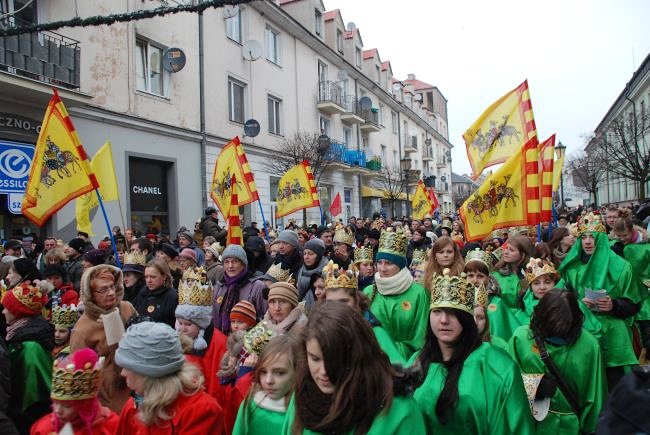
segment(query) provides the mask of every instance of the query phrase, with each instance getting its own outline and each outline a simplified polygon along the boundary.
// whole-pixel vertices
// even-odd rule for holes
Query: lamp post
[[[405,182],[405,187],[407,200],[406,209],[407,217],[410,216],[409,207],[410,202],[409,197],[409,173],[411,169],[412,164],[411,159],[406,156],[400,160],[400,167],[403,178]]]
[[[566,146],[565,146],[559,141],[557,146],[555,146],[556,156],[558,160],[563,159],[565,155],[566,150]],[[564,199],[563,176],[563,171],[561,171],[560,178],[560,210],[563,214],[564,210]]]

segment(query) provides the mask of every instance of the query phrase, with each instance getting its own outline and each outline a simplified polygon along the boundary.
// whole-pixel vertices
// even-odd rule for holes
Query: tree
[[[587,155],[584,151],[569,156],[567,163],[567,167],[575,180],[580,181],[575,186],[582,188],[591,195],[593,194],[594,204],[598,204],[597,190],[605,175],[602,164],[598,158]]]
[[[399,170],[383,167],[379,173],[379,177],[377,179],[377,184],[384,192],[384,197],[390,201],[392,216],[395,217],[395,204],[404,190],[405,184],[404,178]]]
[[[650,180],[650,166],[649,121],[648,115],[644,113],[638,114],[634,110],[626,116],[622,115],[608,123],[606,129],[594,138],[595,143],[593,155],[606,166],[607,171],[621,178],[633,181],[637,186],[637,194],[639,202],[643,203],[647,196],[646,185]]]

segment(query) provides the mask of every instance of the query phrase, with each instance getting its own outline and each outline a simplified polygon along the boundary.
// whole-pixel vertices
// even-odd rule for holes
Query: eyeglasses
[[[105,294],[110,291],[116,292],[117,288],[115,284],[108,286],[104,286],[99,288],[95,290],[93,290],[93,293],[100,294]]]

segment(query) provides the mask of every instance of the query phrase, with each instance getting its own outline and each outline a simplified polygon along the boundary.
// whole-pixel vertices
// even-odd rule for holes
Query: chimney
[[[408,80],[415,80],[415,74],[411,73],[409,73],[408,76]]]

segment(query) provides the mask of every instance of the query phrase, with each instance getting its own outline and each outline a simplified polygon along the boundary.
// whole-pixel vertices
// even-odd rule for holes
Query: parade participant
[[[451,220],[447,219],[443,219],[442,222],[435,231],[438,237],[450,237],[451,235],[452,229],[452,225]]]
[[[223,266],[219,258],[220,254],[223,249],[218,242],[214,242],[205,249],[205,262],[204,264],[207,276],[209,280],[213,285],[220,281],[223,277]]]
[[[46,265],[43,275],[46,279],[53,287],[52,291],[48,294],[48,300],[47,309],[51,311],[61,305],[78,305],[79,301],[79,295],[70,284],[65,284],[65,271],[62,265],[55,264],[50,265]]]
[[[124,326],[138,313],[130,303],[122,300],[124,293],[122,271],[116,267],[109,265],[98,265],[85,272],[81,284],[81,299],[84,306],[84,312],[74,327],[70,341],[70,348],[71,352],[87,347],[92,349],[105,359],[103,367],[99,398],[102,404],[117,412],[121,410],[129,395],[129,391],[119,374],[119,368],[115,365],[114,358],[116,345],[108,345],[106,333],[102,317],[110,314],[117,310]]]
[[[608,238],[613,239],[614,235],[612,232],[614,225],[616,221],[619,217],[619,209],[615,204],[611,204],[607,206],[605,214],[605,225],[606,233],[608,233],[610,237]]]
[[[146,265],[144,279],[147,286],[136,295],[133,301],[133,306],[141,316],[146,316],[152,321],[165,323],[171,326],[175,325],[175,317],[174,313],[178,302],[178,295],[176,290],[172,286],[172,280],[170,271],[166,263],[160,260],[153,260]]]
[[[462,223],[457,220],[452,223],[452,231],[450,236],[458,246],[462,249],[464,245],[464,229]]]
[[[526,383],[533,383],[530,396],[535,402],[550,397],[550,406],[546,414],[535,409],[536,434],[582,433],[587,434],[595,432],[599,414],[606,396],[606,386],[599,341],[583,328],[583,316],[574,293],[569,291],[553,289],[546,292],[534,309],[530,323],[517,329],[508,345],[508,351],[519,367]],[[541,355],[548,355],[546,360],[542,359]]]
[[[218,221],[218,213],[215,207],[210,206],[206,208],[205,213],[205,217],[200,220],[199,228],[204,238],[207,236],[211,236],[215,238],[215,241],[219,242],[223,247],[226,242],[227,230],[220,227]]]
[[[435,276],[442,274],[442,270],[446,268],[450,269],[450,273],[455,276],[460,275],[464,267],[464,261],[458,247],[450,237],[442,236],[434,243],[430,252],[425,268],[424,279],[425,287],[429,286]],[[429,292],[432,290],[427,288]]]
[[[492,274],[498,283],[501,290],[501,297],[506,306],[511,309],[516,309],[519,294],[524,291],[527,286],[524,279],[523,269],[528,262],[534,250],[533,246],[528,238],[524,236],[509,236],[506,243],[503,248],[503,255]]]
[[[612,230],[615,239],[621,242],[625,245],[647,243],[648,241],[648,235],[643,229],[635,225],[632,219],[632,212],[628,209],[619,209],[619,217],[614,222]]]
[[[565,282],[577,291],[580,298],[592,310],[602,326],[603,340],[603,358],[605,362],[609,389],[611,390],[623,375],[625,367],[636,364],[637,360],[633,350],[631,327],[634,316],[638,313],[642,296],[633,282],[633,276],[630,263],[617,255],[611,250],[600,216],[590,213],[579,219],[578,226],[580,241],[573,246],[560,266],[558,271]]]
[[[300,355],[297,371],[296,392],[289,405],[282,433],[286,434],[349,433],[378,434],[387,435],[401,433],[407,428],[414,434],[426,433],[421,415],[412,399],[405,396],[407,380],[397,374],[381,351],[370,327],[359,312],[342,303],[326,302],[314,310],[302,335],[299,351]]]
[[[427,251],[431,246],[431,242],[426,236],[426,229],[422,226],[417,228],[413,231],[411,240],[409,242],[407,250],[407,262],[410,267],[415,251]]]
[[[195,261],[197,265],[202,265],[204,262],[204,254],[202,250],[197,246],[192,234],[183,227],[180,229],[183,231],[179,231],[177,235],[178,251],[181,252],[185,249],[190,249],[194,251],[196,255]]]
[[[7,288],[10,289],[22,283],[30,284],[36,280],[40,280],[41,276],[35,265],[28,258],[17,258],[12,262],[6,277],[7,283]]]
[[[518,368],[505,352],[487,343],[482,343],[473,314],[475,295],[475,287],[467,282],[463,276],[451,276],[449,270],[445,269],[442,274],[435,277],[432,285],[430,321],[425,344],[415,359],[415,364],[420,367],[425,375],[424,383],[415,390],[414,397],[423,415],[428,433],[521,434],[532,433],[532,420],[528,411],[524,387]]]
[[[289,269],[292,276],[296,277],[303,263],[302,255],[299,249],[298,237],[296,232],[291,230],[283,230],[279,235],[275,242],[278,248],[278,252],[274,260],[274,264],[281,264],[283,269]]]
[[[77,237],[70,240],[64,249],[64,252],[67,258],[65,265],[64,265],[68,279],[75,290],[79,291],[80,289],[81,276],[84,272],[82,262],[82,255],[86,247],[86,242],[82,239]]]
[[[487,313],[487,308],[489,301],[489,296],[486,288],[484,284],[475,285],[476,288],[473,315],[476,323],[479,336],[482,342],[488,343],[498,347],[504,350],[507,348],[507,341],[498,336],[493,336],[490,331],[490,318]],[[469,279],[468,278],[468,283],[473,284]]]
[[[74,304],[69,306],[65,305],[58,305],[53,309],[51,322],[54,327],[54,336],[55,346],[51,353],[54,358],[66,355],[70,353],[69,346],[72,329],[76,323],[80,316],[77,308]]]
[[[325,285],[322,273],[316,273],[311,276],[310,285],[310,292],[313,293],[314,300],[316,303],[324,300],[325,296]]]
[[[212,314],[214,327],[228,335],[231,330],[229,316],[234,305],[241,300],[247,300],[253,304],[259,316],[266,312],[268,306],[264,297],[265,284],[257,279],[248,269],[247,257],[243,247],[233,244],[226,247],[222,255],[224,270],[223,280],[214,286],[214,297]]]
[[[267,253],[265,240],[257,235],[247,237],[244,246],[248,260],[248,269],[254,273],[265,273],[273,263],[273,258]]]
[[[354,265],[358,271],[357,280],[358,278],[358,288],[363,289],[374,284],[375,267],[374,262],[374,251],[372,246],[364,246],[355,249],[354,254]]]
[[[189,248],[183,248],[179,254],[176,258],[176,261],[179,266],[181,272],[183,273],[188,270],[190,270],[194,268],[198,265],[196,253],[193,249]]]
[[[309,292],[309,286],[311,282],[311,276],[315,273],[320,273],[329,260],[324,256],[325,252],[325,246],[322,240],[316,238],[305,242],[303,249],[303,264],[298,273],[296,280],[296,286],[298,290],[298,298],[299,302],[305,301],[305,308],[310,309],[315,302],[313,293]]]
[[[347,269],[350,265],[353,259],[354,233],[348,228],[339,223],[335,230],[333,238],[333,251],[331,259],[342,268]]]
[[[121,340],[115,355],[115,361],[122,369],[121,373],[130,389],[136,395],[128,400],[121,412],[117,435],[131,435],[183,433],[224,434],[223,412],[216,400],[203,390],[204,379],[197,367],[184,359],[179,338],[176,332],[169,326],[161,323],[143,322],[131,326]]]
[[[143,253],[137,252],[125,253],[122,269],[125,293],[124,294],[124,300],[134,303],[133,302],[138,294],[146,290],[146,285],[144,276],[146,263],[146,257]]]
[[[565,227],[560,227],[553,230],[550,241],[548,242],[548,246],[551,252],[551,258],[556,268],[560,266],[560,265],[575,242],[576,238],[572,231],[574,226],[563,226]]]
[[[298,341],[293,337],[286,335],[274,336],[265,346],[256,364],[253,376],[253,385],[239,409],[233,432],[234,435],[252,435],[259,434],[280,433],[284,422],[287,408],[295,383],[295,377]]]
[[[290,333],[295,335],[299,334],[307,319],[303,311],[303,307],[298,305],[298,290],[290,283],[280,281],[269,286],[268,301],[268,310],[264,316],[264,320],[268,321],[277,334],[281,334]]]
[[[52,359],[51,352],[54,347],[53,327],[40,315],[47,301],[47,291],[36,285],[29,284],[24,282],[9,290],[2,299],[3,311],[7,326],[6,337],[11,369],[11,399],[9,403],[8,414],[13,421],[20,433],[28,433],[31,425],[38,419],[49,411],[49,397]]]
[[[255,308],[253,304],[245,300],[241,300],[234,305],[230,313],[231,332],[242,331],[247,331],[257,324],[257,316]]]
[[[47,253],[56,248],[56,239],[53,237],[47,237],[44,241],[44,250],[40,253],[36,259],[36,263],[39,272],[43,273],[45,269],[45,257]]]
[[[323,241],[325,245],[325,257],[332,258],[334,250],[333,242],[333,238],[334,232],[329,226],[322,225],[318,227],[316,233],[316,237]]]
[[[118,425],[119,417],[116,413],[101,405],[97,397],[99,388],[102,365],[96,353],[91,349],[85,348],[79,350],[63,359],[55,361],[52,376],[51,398],[53,403],[53,412],[44,416],[32,426],[30,435],[48,435],[61,432],[66,423],[70,424],[75,435],[113,435]]]
[[[172,277],[173,288],[177,288],[183,273],[179,265],[176,261],[176,259],[178,256],[178,252],[174,246],[168,243],[161,243],[158,247],[155,253],[155,258],[160,259],[167,263],[171,273]]]
[[[302,249],[303,248],[305,243],[310,239],[309,235],[306,230],[300,229],[296,230],[298,237],[298,241],[300,249]]]
[[[83,253],[82,258],[82,266],[84,271],[94,266],[100,265],[105,263],[105,254],[103,250],[97,249],[91,249]]]
[[[413,353],[420,349],[424,343],[429,305],[429,293],[419,284],[414,282],[409,270],[406,266],[406,254],[407,242],[402,232],[387,229],[381,234],[379,247],[376,257],[377,264],[374,284],[365,288],[363,292],[370,298],[370,310],[389,334],[405,360],[409,359]]]

